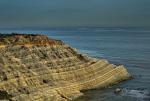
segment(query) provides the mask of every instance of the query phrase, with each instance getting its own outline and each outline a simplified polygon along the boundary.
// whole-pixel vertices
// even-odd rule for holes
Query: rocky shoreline
[[[121,81],[129,79],[131,76],[127,71],[123,65],[117,66],[113,64],[110,64],[107,60],[101,59],[100,60],[79,54],[75,49],[64,43],[60,40],[51,39],[44,35],[30,34],[20,34],[15,33],[11,34],[0,34],[0,96],[0,100],[21,101],[66,101],[73,100],[82,95],[83,95],[82,90],[86,90],[96,88],[103,88],[113,84],[115,84]]]

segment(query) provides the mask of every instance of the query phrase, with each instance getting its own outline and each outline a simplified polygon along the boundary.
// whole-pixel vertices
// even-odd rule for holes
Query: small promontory
[[[0,100],[13,101],[68,101],[72,100],[84,94],[80,90],[84,90],[96,88],[103,88],[119,82],[130,78],[130,74],[127,71],[123,65],[117,66],[108,62],[107,60],[101,59],[100,60],[83,55],[78,53],[75,49],[64,43],[60,40],[51,39],[44,35],[34,34],[20,34],[15,33],[11,34],[0,34]]]

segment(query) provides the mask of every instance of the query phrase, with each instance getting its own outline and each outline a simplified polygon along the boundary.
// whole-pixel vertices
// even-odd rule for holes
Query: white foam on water
[[[125,90],[125,95],[137,98],[142,98],[142,99],[146,98],[150,98],[150,92],[147,90]]]
[[[90,50],[92,51],[88,50],[79,49],[79,52],[86,55],[94,57],[98,58],[96,57],[103,58],[105,57],[105,54],[103,53],[99,53],[96,51]]]

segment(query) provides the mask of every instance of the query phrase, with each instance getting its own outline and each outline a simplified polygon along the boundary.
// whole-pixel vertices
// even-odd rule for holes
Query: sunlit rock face
[[[110,85],[115,84],[121,81],[128,79],[130,75],[124,67],[125,66],[118,66],[111,64],[106,60],[102,59],[100,60],[93,58],[80,54],[73,48],[58,40],[51,39],[46,36],[42,35],[22,34],[0,34],[0,95],[0,99],[6,100],[19,101],[65,101],[72,100],[84,94],[79,91],[84,90],[91,89],[99,87],[100,88],[106,87]]]

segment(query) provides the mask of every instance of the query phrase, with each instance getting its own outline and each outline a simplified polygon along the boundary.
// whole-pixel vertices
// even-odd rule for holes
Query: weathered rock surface
[[[36,35],[14,34],[10,34],[8,35],[4,34],[0,34],[0,99],[6,100],[17,101],[65,101],[72,100],[82,95],[81,90],[85,90],[100,87],[100,88],[109,86],[109,85],[117,83],[130,77],[130,75],[124,67],[125,66],[118,66],[111,64],[106,60],[99,60],[85,56],[76,52],[76,50],[65,44],[61,41],[52,39],[50,39],[46,36],[42,35]]]

